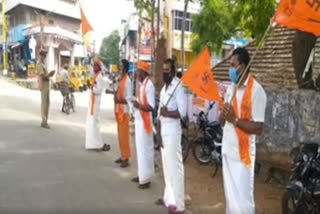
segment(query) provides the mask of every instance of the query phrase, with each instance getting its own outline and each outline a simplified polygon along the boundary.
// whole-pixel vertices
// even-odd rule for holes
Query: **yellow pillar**
[[[6,75],[7,75],[7,55],[6,48],[7,50],[6,41],[6,33],[7,29],[5,13],[5,9],[4,0],[2,0],[2,32],[3,48],[3,74]]]

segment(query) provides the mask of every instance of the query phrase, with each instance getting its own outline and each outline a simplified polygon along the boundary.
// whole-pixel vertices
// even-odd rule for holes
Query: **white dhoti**
[[[250,168],[247,168],[244,163],[239,160],[233,159],[224,154],[223,157],[223,174],[224,188],[226,204],[226,214],[255,214],[254,191],[254,165],[255,161],[254,156],[251,156],[251,164]]]
[[[89,104],[87,117],[86,124],[86,141],[85,148],[88,149],[101,149],[103,146],[103,141],[102,136],[100,130],[100,108],[101,96],[99,95],[95,95],[95,98],[93,115],[90,114],[91,99]]]
[[[137,154],[138,175],[140,184],[145,184],[151,181],[152,176],[153,178],[154,172],[154,148],[153,133],[149,134],[146,133],[144,129],[142,120],[136,119],[135,122],[135,138]]]
[[[165,184],[164,196],[163,198],[164,202],[167,207],[171,206],[175,206],[177,211],[185,211],[184,187],[184,169],[182,157],[181,138],[181,132],[173,135],[162,135],[162,139],[164,147],[161,150],[162,161],[163,165],[163,169]]]

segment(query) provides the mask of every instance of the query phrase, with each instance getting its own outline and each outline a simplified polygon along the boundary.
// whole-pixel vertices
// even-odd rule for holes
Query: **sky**
[[[123,0],[80,0],[81,5],[88,20],[92,26],[94,30],[92,33],[92,37],[96,42],[96,51],[99,51],[100,46],[102,41],[104,37],[108,36],[112,31],[117,29],[120,30],[121,24],[121,19],[127,19],[129,14],[134,11],[133,1]]]

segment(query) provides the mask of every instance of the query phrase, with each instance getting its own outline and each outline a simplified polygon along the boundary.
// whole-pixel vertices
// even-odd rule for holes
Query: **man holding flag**
[[[171,59],[167,59],[163,66],[163,79],[165,84],[162,89],[160,95],[160,101],[158,115],[160,115],[157,125],[157,140],[161,147],[161,152],[165,185],[164,196],[156,202],[159,205],[163,205],[169,208],[169,213],[174,213],[176,214],[183,213],[185,209],[184,192],[184,169],[182,157],[181,138],[182,133],[181,124],[181,119],[185,117],[187,113],[187,97],[182,86],[177,78],[175,78],[176,71],[175,70],[175,62]]]
[[[100,107],[101,99],[103,88],[103,79],[101,73],[101,67],[102,63],[100,59],[96,58],[93,66],[94,74],[91,84],[91,89],[89,106],[88,111],[86,125],[86,141],[85,148],[89,150],[102,151],[110,151],[110,145],[104,144],[100,130]]]
[[[262,87],[252,76],[246,72],[250,59],[248,51],[243,48],[238,48],[233,51],[231,59],[231,66],[229,70],[229,77],[233,84],[228,89],[225,98],[226,103],[223,108],[220,118],[222,125],[224,125],[223,132],[222,148],[223,168],[223,175],[226,205],[226,214],[255,214],[254,191],[254,171],[256,148],[255,143],[256,139],[256,135],[261,135],[263,130],[265,115],[266,102],[267,100],[265,91]]]
[[[135,108],[134,117],[135,115],[135,139],[137,152],[137,156],[138,176],[132,179],[133,182],[139,182],[139,189],[145,189],[149,188],[151,183],[151,179],[154,174],[154,148],[152,124],[153,124],[152,113],[155,106],[155,91],[154,86],[150,79],[149,74],[150,65],[143,61],[138,61],[138,64],[137,64],[139,84],[137,92],[137,100],[135,100],[133,104]]]

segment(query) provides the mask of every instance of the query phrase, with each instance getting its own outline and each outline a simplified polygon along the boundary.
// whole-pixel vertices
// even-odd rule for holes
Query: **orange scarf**
[[[236,95],[234,96],[233,101],[233,108],[236,118],[237,118],[250,121],[251,117],[252,105],[252,89],[254,81],[253,77],[250,74],[247,85],[242,99],[240,110],[241,110],[241,116],[239,117],[237,100]],[[236,126],[235,129],[238,139],[240,158],[241,161],[245,163],[246,167],[250,167],[251,161],[249,151],[249,134],[246,133]]]
[[[152,129],[150,120],[150,116],[149,112],[144,111],[140,110],[140,114],[142,118],[143,122],[143,126],[146,132],[146,133],[150,134],[152,133]],[[149,77],[146,77],[146,79],[144,85],[141,86],[143,87],[142,89],[143,99],[141,100],[140,91],[140,87],[139,85],[138,94],[138,102],[144,105],[147,105],[146,89],[147,84],[149,80]]]
[[[115,95],[119,99],[124,99],[124,95],[126,83],[128,76],[126,73],[122,78],[119,84],[118,90],[117,91]],[[123,121],[124,117],[124,106],[126,105],[122,104],[118,103],[119,104],[115,104],[115,117],[117,122],[120,123]]]
[[[95,94],[93,92],[93,90],[91,90],[91,100],[90,111],[90,115],[93,115],[94,113],[95,96]],[[96,81],[100,73],[100,71],[96,73],[95,73],[93,78],[91,82],[91,86],[94,87],[96,85]]]

